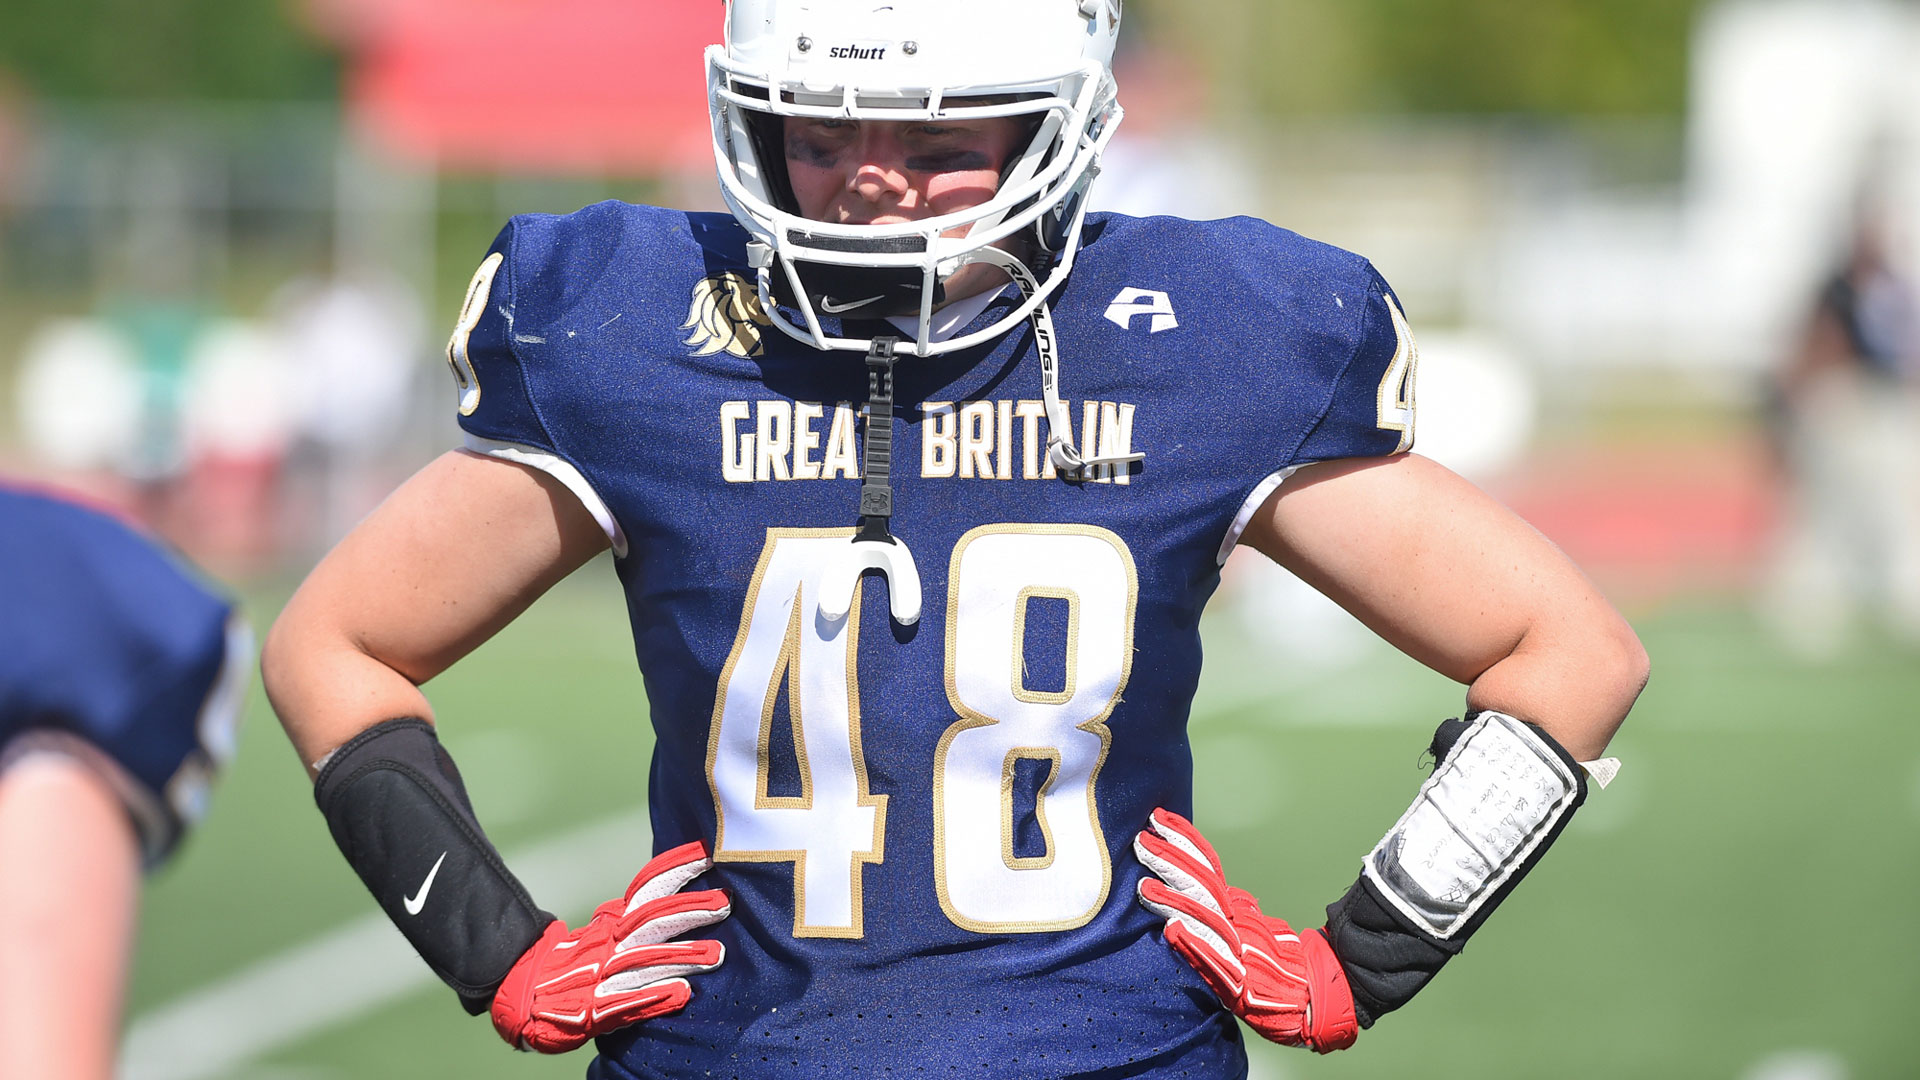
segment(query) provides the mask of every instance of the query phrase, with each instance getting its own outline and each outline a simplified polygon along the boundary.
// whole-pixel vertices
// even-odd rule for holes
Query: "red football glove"
[[[1137,836],[1134,846],[1138,858],[1155,876],[1141,879],[1138,889],[1141,904],[1167,919],[1165,940],[1198,971],[1226,1007],[1269,1041],[1325,1053],[1351,1046],[1359,1034],[1354,1005],[1345,974],[1323,932],[1316,930],[1297,935],[1285,921],[1264,915],[1251,894],[1227,884],[1219,856],[1192,824],[1181,816],[1159,808],[1153,812],[1150,828]]]
[[[642,1020],[674,1013],[685,1007],[692,995],[686,975],[714,970],[724,959],[724,946],[718,941],[669,942],[671,937],[718,922],[731,914],[728,896],[717,889],[681,894],[679,890],[712,866],[703,843],[692,842],[657,856],[638,873],[623,898],[600,905],[587,924],[574,931],[556,919],[514,966],[493,999],[491,1015],[496,1031],[514,1047],[546,1053],[570,1052],[590,1039]]]

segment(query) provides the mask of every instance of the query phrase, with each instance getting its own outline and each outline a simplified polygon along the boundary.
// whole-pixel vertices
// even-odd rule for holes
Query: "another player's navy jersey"
[[[0,487],[0,761],[40,749],[70,753],[92,762],[118,791],[136,826],[149,866],[165,856],[203,809],[214,770],[231,755],[238,707],[250,656],[249,634],[229,603],[196,580],[176,560],[134,530],[98,511],[45,494]]]
[[[890,620],[886,579],[869,574],[848,620],[828,619],[818,604],[821,575],[847,550],[857,516],[867,371],[861,353],[815,351],[773,329],[755,298],[741,231],[730,218],[608,203],[565,217],[516,218],[478,274],[450,350],[469,447],[547,469],[577,491],[613,537],[657,737],[647,788],[658,849],[704,839],[718,862],[708,881],[733,893],[733,916],[712,930],[728,952],[684,1012],[602,1039],[594,1077],[858,1075],[1236,1076],[1246,1068],[1236,1026],[1138,903],[1132,839],[1154,807],[1191,810],[1191,761],[1185,727],[1201,667],[1199,616],[1248,517],[1293,468],[1319,460],[1397,453],[1411,444],[1413,346],[1387,286],[1365,261],[1258,222],[1094,217],[1070,280],[1052,302],[1074,443],[1090,454],[1145,453],[1130,471],[1069,483],[1047,463],[1039,365],[1026,327],[978,349],[897,364],[893,532],[913,551],[923,582],[924,616],[911,627]],[[847,323],[851,335],[893,332],[885,323]],[[1001,296],[972,325],[1005,313]]]

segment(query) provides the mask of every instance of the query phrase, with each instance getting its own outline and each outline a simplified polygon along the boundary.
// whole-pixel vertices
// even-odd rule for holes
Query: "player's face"
[[[1001,172],[1025,127],[1015,118],[992,118],[952,122],[865,121],[791,118],[784,120],[784,150],[790,181],[801,215],[818,221],[852,225],[905,223],[962,211],[989,201],[998,190]],[[949,300],[977,292],[1006,278],[995,267],[972,263],[947,282]]]
[[[802,216],[832,223],[857,225],[903,223],[968,209],[990,199],[999,187],[1000,173],[1022,128],[1018,120],[1003,118],[937,123],[787,118],[785,122],[785,154],[792,186]]]

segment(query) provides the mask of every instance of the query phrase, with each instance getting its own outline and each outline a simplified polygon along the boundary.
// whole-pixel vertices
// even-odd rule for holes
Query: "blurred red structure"
[[[558,173],[654,173],[697,169],[710,164],[701,51],[721,38],[723,5],[710,0],[306,0],[307,19],[322,35],[341,44],[348,56],[347,103],[353,122],[384,150],[443,168]]]
[[[1768,555],[1780,513],[1779,477],[1766,448],[1756,437],[1725,437],[1677,444],[1590,446],[1538,453],[1524,470],[1496,487],[1495,492],[1619,598],[1638,603],[1675,596],[1740,592],[1752,588]]]

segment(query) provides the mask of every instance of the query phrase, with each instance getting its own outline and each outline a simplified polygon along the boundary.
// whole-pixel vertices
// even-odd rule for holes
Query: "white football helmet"
[[[901,351],[929,355],[966,348],[1002,334],[1033,313],[1059,286],[1072,266],[1099,157],[1121,116],[1110,70],[1123,0],[727,0],[725,43],[706,51],[713,144],[723,198],[748,231],[763,306],[779,329],[820,349],[869,349],[870,340],[827,335],[819,316],[859,308],[861,316],[917,316],[918,334]],[[970,209],[914,222],[888,225],[836,225],[801,218],[786,179],[782,117],[928,121],[1010,116],[1028,117],[1034,132],[1030,144],[1012,154],[995,197]],[[977,260],[1003,264],[1010,252],[1031,273],[1013,275],[1025,292],[1024,303],[983,331],[941,342],[931,341],[934,306],[943,300],[943,282],[961,267]],[[783,304],[800,313],[797,323],[778,309]]]

